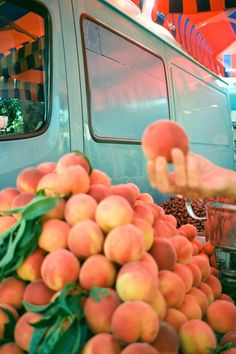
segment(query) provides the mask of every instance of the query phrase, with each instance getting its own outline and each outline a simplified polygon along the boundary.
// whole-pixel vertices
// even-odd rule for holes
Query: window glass
[[[169,113],[164,65],[161,59],[118,35],[101,26],[87,19],[83,22],[89,84],[91,120],[91,128],[94,135],[98,138],[122,139],[133,140],[140,139],[146,126],[155,120],[169,117]]]
[[[45,75],[47,74],[45,40],[45,23],[43,15],[29,8],[23,7],[11,1],[0,1],[0,138],[12,135],[20,135],[35,132],[41,128],[44,122],[45,112]]]

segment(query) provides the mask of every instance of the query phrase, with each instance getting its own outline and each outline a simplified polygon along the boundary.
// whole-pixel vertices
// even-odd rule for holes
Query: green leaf
[[[26,206],[22,212],[22,217],[27,220],[31,220],[40,217],[45,214],[56,206],[61,199],[62,198],[58,196],[54,197],[46,197],[42,195],[38,195],[32,199]]]
[[[43,339],[45,336],[48,329],[47,325],[46,327],[44,327],[38,328],[33,331],[33,335],[31,340],[30,345],[29,353],[32,354],[37,354],[38,347],[39,347],[43,340]]]
[[[4,325],[4,338],[13,341],[14,337],[14,331],[15,325],[17,321],[12,312],[6,308],[5,308],[2,306],[0,306],[0,308],[7,316],[9,320],[9,322]]]
[[[49,308],[53,306],[53,303],[51,303],[44,305],[38,306],[40,305],[34,305],[29,303],[25,301],[23,301],[23,305],[26,311],[38,313],[42,313],[49,309]]]
[[[92,288],[91,288],[89,292],[89,296],[93,298],[93,300],[97,302],[101,302],[101,296],[109,297],[109,293],[107,289],[106,288],[98,287],[94,287]]]

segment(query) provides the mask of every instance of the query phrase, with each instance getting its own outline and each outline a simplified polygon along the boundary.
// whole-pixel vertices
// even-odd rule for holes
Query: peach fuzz
[[[156,262],[160,270],[173,270],[174,267],[176,263],[177,258],[176,251],[173,245],[169,239],[162,237],[155,237],[154,240],[153,244],[149,252],[152,256]]]
[[[82,265],[79,276],[79,282],[82,288],[89,291],[92,287],[111,287],[114,285],[117,273],[115,265],[110,261],[102,254],[97,254],[99,255],[94,255],[87,258]]]
[[[80,166],[84,168],[87,173],[89,173],[91,172],[91,168],[90,163],[86,156],[80,152],[74,151],[65,154],[59,158],[58,162],[57,160],[55,171],[58,173],[64,172],[68,167],[73,166]]]
[[[159,237],[170,238],[175,235],[176,235],[177,232],[175,226],[171,223],[160,218],[161,219],[157,219],[154,223],[154,237]]]
[[[66,202],[65,199],[60,199],[56,206],[42,216],[42,220],[43,222],[50,219],[57,219],[64,220],[64,214],[65,206]]]
[[[179,231],[189,240],[192,241],[197,236],[198,232],[196,226],[195,226],[191,224],[187,223],[188,224],[184,224],[179,227],[178,230]]]
[[[27,302],[31,304],[40,306],[48,304],[55,293],[52,289],[48,288],[42,279],[38,279],[34,281],[29,283],[28,283],[25,289],[23,296],[23,301]]]
[[[165,217],[165,210],[159,205],[158,205],[154,202],[152,203],[148,203],[149,208],[151,209],[154,216],[154,224],[156,220],[162,218],[164,219]]]
[[[154,215],[152,210],[149,206],[149,205],[142,201],[138,201],[140,200],[136,201],[133,207],[134,212],[134,216],[145,220],[151,225],[153,225],[154,221]]]
[[[172,224],[173,224],[174,227],[177,228],[177,220],[174,215],[170,214],[165,214],[163,218],[163,220]]]
[[[176,251],[177,257],[177,262],[184,264],[188,264],[190,261],[191,260],[193,251],[191,243],[183,236],[179,235],[175,235],[171,237],[170,240],[174,247]]]
[[[56,194],[57,194],[56,186],[57,174],[54,172],[43,175],[42,177],[39,181],[37,185],[37,191],[44,191],[45,195],[48,196],[52,196]]]
[[[41,319],[42,315],[38,313],[29,312],[25,312],[19,319],[16,324],[14,332],[14,338],[17,345],[22,349],[28,352],[30,347],[30,343],[33,335],[34,329],[30,324],[30,323],[34,323],[39,321]]]
[[[195,264],[200,268],[202,275],[202,280],[205,281],[208,277],[210,275],[211,271],[210,265],[208,257],[206,257],[202,255],[196,255],[191,258],[191,262],[189,263]]]
[[[39,248],[38,248],[24,260],[22,264],[17,268],[16,272],[18,276],[22,279],[26,281],[33,281],[37,279],[41,278],[41,267],[43,262],[45,258],[45,254],[44,251]]]
[[[164,321],[170,325],[171,325],[178,333],[181,327],[188,319],[185,314],[178,309],[174,308],[167,308],[166,315],[164,319]]]
[[[76,256],[68,250],[64,249],[60,249],[47,254],[42,264],[41,271],[41,275],[43,280],[47,286],[51,289],[56,291],[60,290],[69,282],[74,282],[78,279],[80,270],[80,263]]]
[[[198,287],[201,290],[206,294],[208,301],[209,304],[213,302],[214,300],[214,294],[212,289],[207,283],[203,282],[201,282]]]
[[[118,341],[114,336],[114,335],[107,333],[100,333],[102,334],[97,334],[93,336],[87,341],[82,350],[81,354],[120,354],[122,349]]]
[[[65,220],[72,226],[81,221],[91,219],[89,220],[94,220],[96,209],[98,204],[97,203],[95,199],[89,195],[84,193],[80,193],[70,197],[67,201],[65,205],[64,216],[65,216]]]
[[[202,319],[202,310],[200,306],[196,301],[194,296],[190,294],[185,294],[183,301],[179,307],[178,306],[178,310],[182,312],[186,316],[188,320],[195,319]]]
[[[112,185],[110,186],[110,190],[112,195],[119,195],[125,198],[130,204],[133,207],[136,201],[136,194],[132,187],[128,184],[118,184],[116,185]]]
[[[11,207],[12,209],[21,207],[26,205],[33,199],[34,195],[35,194],[27,192],[23,192],[18,194],[17,194],[12,201]],[[20,214],[14,213],[13,216],[18,220],[21,216]]]
[[[84,315],[87,323],[90,329],[94,333],[107,333],[111,332],[111,326],[112,316],[116,308],[120,305],[121,301],[117,294],[115,290],[111,288],[103,288],[107,290],[107,295],[99,294],[100,301],[96,301],[90,296],[85,300],[84,307]]]
[[[134,217],[132,221],[132,224],[135,226],[143,233],[145,241],[145,251],[148,251],[151,247],[154,241],[154,233],[153,228],[146,220],[136,217]]]
[[[236,329],[236,306],[230,302],[228,301],[220,300],[216,300],[210,304],[207,310],[206,316],[208,324],[210,325],[215,332],[222,334],[224,334],[231,331],[235,331]]]
[[[116,290],[120,298],[124,301],[137,301],[135,300],[149,301],[155,294],[156,290],[158,286],[158,278],[156,273],[151,266],[146,262],[138,261],[136,262],[129,262],[123,265],[120,269],[117,275],[116,282]]]
[[[109,232],[105,238],[104,247],[103,246],[105,256],[110,260],[122,265],[123,264],[132,261],[139,261],[144,254],[145,250],[145,241],[143,233],[136,227],[131,224],[124,225],[118,226]]]
[[[168,162],[172,162],[171,150],[176,147],[180,148],[185,155],[188,151],[189,143],[187,134],[181,126],[181,125],[173,121],[166,119],[162,119],[154,122],[147,127],[144,132],[141,141],[144,154],[148,159],[153,160],[158,156],[162,156],[166,158]]]
[[[141,193],[140,189],[137,185],[137,184],[130,182],[126,183],[128,184],[131,189],[132,187],[134,194],[135,192],[136,199],[138,199],[138,197],[139,197]]]
[[[147,301],[150,306],[154,309],[158,316],[160,320],[163,320],[165,318],[167,311],[167,305],[164,297],[161,292],[158,288],[156,288],[152,297]]]
[[[115,195],[111,195],[102,200],[98,205],[96,209],[95,216],[95,220],[102,230],[107,233],[116,227],[119,226],[131,223],[133,218],[134,211],[127,200],[121,196]]]
[[[104,240],[104,236],[102,231],[95,221],[91,220],[85,220],[80,222],[79,222],[72,227],[68,235],[68,247],[72,253],[78,257],[83,259],[88,257],[102,252]]]
[[[206,294],[201,289],[194,287],[192,287],[188,293],[194,296],[196,302],[200,305],[202,312],[202,313],[204,316],[206,312],[209,305],[208,299]]]
[[[18,347],[16,343],[12,342],[8,342],[8,343],[1,345],[0,350],[0,354],[24,354],[24,351],[20,348]]]
[[[58,249],[63,248],[67,248],[67,244],[69,232],[71,228],[71,226],[66,222],[62,220],[58,219],[49,219],[42,224],[42,231],[40,235],[39,234],[38,244],[42,249],[48,252],[52,252]]]
[[[44,174],[39,170],[35,167],[29,167],[24,169],[18,174],[16,182],[16,185],[19,192],[25,192],[34,193],[37,191],[37,187],[38,183],[43,176]]]
[[[110,187],[104,184],[91,184],[87,193],[89,195],[94,198],[97,202],[98,203],[107,197],[111,195]]]
[[[11,209],[12,207],[12,202],[14,199],[19,193],[19,191],[15,188],[5,188],[1,190],[0,191],[0,211],[7,210]]]
[[[10,229],[15,223],[16,221],[15,217],[6,215],[7,216],[0,216],[0,236],[6,231]]]
[[[156,274],[158,277],[158,273],[159,269],[157,264],[155,260],[152,255],[148,252],[145,252],[143,256],[141,257],[140,261],[147,262],[151,267],[152,265],[153,270]]]
[[[123,343],[127,344],[139,341],[150,343],[155,339],[157,335],[159,330],[160,322],[158,317],[155,311],[146,302],[140,301],[126,301],[119,305],[114,312],[112,318],[112,332],[119,341]]]
[[[132,343],[128,345],[122,350],[121,354],[158,354],[158,353],[155,348],[151,345],[147,343]]]
[[[15,308],[11,305],[3,303],[0,303],[0,337],[1,339],[5,338],[5,327],[10,321],[10,314],[13,315],[15,320],[18,320],[19,316],[18,313]],[[9,311],[9,316],[8,314]],[[5,310],[7,311],[4,311]]]
[[[178,332],[169,324],[164,321],[160,321],[160,326],[158,334],[154,341],[151,343],[153,347],[157,350],[158,353],[163,354],[178,354],[179,352],[179,341]]]
[[[154,203],[154,200],[151,194],[149,193],[147,193],[143,192],[142,194],[141,192],[137,199],[144,202],[148,204],[150,203]]]
[[[74,194],[73,195],[80,193],[87,193],[88,190],[90,185],[90,181],[88,173],[86,172],[84,168],[78,165],[74,165],[76,166],[71,166],[67,167],[67,169],[57,174],[57,177],[55,183],[56,193],[60,195]]]
[[[200,269],[197,264],[194,264],[190,263],[186,266],[192,271],[193,277],[193,285],[194,287],[198,287],[201,282],[202,278],[202,274]]]
[[[37,169],[41,171],[44,175],[55,172],[56,164],[56,162],[46,161],[44,162],[43,162],[37,165]]]
[[[105,185],[109,187],[111,186],[111,179],[108,175],[108,174],[103,171],[99,169],[93,168],[90,174],[90,185],[99,184]]]
[[[197,319],[193,319],[188,321],[183,324],[179,332],[180,340],[180,348],[184,354],[199,354],[208,353],[210,349],[216,348],[217,344],[217,340],[213,330],[206,322]]]
[[[19,280],[13,277],[8,277],[4,279],[3,279],[0,284],[0,303],[6,303],[10,305],[11,305],[17,309],[20,309],[22,306],[23,297],[26,286],[25,282],[21,280]]]
[[[163,295],[166,301],[168,307],[178,308],[180,306],[184,299],[185,293],[185,285],[182,279],[175,273],[168,270],[161,270],[159,273],[159,288]]]
[[[205,279],[205,283],[209,285],[212,288],[214,296],[214,299],[217,299],[220,295],[222,292],[222,286],[220,280],[215,276],[211,274],[210,274],[206,280]]]
[[[186,293],[190,290],[193,284],[193,275],[191,270],[190,269],[186,264],[176,263],[173,269],[173,272],[179,275],[181,279],[182,279],[185,285],[185,289]]]

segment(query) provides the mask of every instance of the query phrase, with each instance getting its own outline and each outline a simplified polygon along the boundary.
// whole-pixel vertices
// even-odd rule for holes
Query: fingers
[[[173,191],[170,180],[170,175],[169,175],[167,162],[165,158],[161,156],[158,156],[155,161],[148,161],[147,167],[148,173],[149,178],[152,186],[160,190],[161,192],[166,193],[172,193]]]
[[[187,179],[186,160],[185,156],[181,150],[176,148],[174,148],[171,153],[174,167],[175,177],[175,181],[174,181],[177,188],[184,188],[186,187],[188,183]]]
[[[199,170],[197,161],[190,155],[188,155],[187,158],[187,165],[186,163],[187,169],[187,178],[189,189],[195,190],[197,191],[200,186],[199,187],[200,181]]]

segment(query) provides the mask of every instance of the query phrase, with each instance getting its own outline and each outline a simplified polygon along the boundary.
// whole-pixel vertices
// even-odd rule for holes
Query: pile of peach
[[[45,162],[36,167],[27,168],[18,175],[16,188],[6,188],[0,191],[0,211],[6,210],[28,204],[38,190],[44,190],[47,195],[64,195],[57,206],[42,217],[42,231],[39,237],[37,250],[20,264],[15,275],[4,279],[0,284],[0,338],[4,338],[6,325],[9,321],[9,317],[1,308],[7,308],[17,320],[14,331],[14,342],[4,344],[0,348],[0,353],[17,354],[28,352],[34,328],[28,323],[37,321],[39,317],[38,313],[27,312],[22,305],[23,301],[36,305],[46,305],[70,282],[77,282],[82,289],[89,290],[95,287],[107,288],[107,295],[101,295],[100,302],[95,301],[91,296],[86,298],[83,309],[87,324],[93,335],[81,350],[81,354],[178,354],[204,354],[226,343],[232,343],[232,349],[225,349],[221,353],[236,354],[236,307],[232,299],[222,292],[221,284],[217,277],[217,270],[210,264],[207,252],[213,254],[211,245],[204,246],[198,239],[196,226],[188,224],[181,225],[178,229],[175,216],[167,215],[162,207],[156,204],[150,194],[141,192],[134,183],[112,185],[109,175],[95,168],[91,170],[89,162],[80,153],[68,153],[59,159],[57,163]],[[0,234],[7,230],[20,218],[19,214],[5,216],[3,212],[0,218]]]

